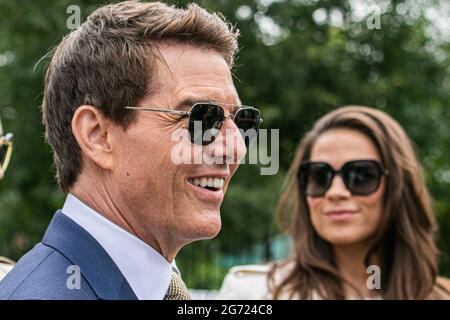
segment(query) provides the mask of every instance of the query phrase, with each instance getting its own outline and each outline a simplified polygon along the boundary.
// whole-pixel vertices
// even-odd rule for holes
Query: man
[[[57,48],[47,71],[42,110],[47,140],[53,149],[59,186],[68,195],[62,210],[56,212],[41,242],[23,257],[0,284],[0,299],[189,299],[189,295],[174,263],[175,256],[183,246],[196,240],[215,237],[221,228],[220,206],[229,182],[246,152],[246,145],[239,129],[247,129],[249,122],[256,130],[260,112],[253,108],[236,108],[240,103],[230,71],[237,48],[237,32],[217,15],[208,13],[193,3],[183,10],[160,3],[144,3],[128,1],[96,9],[81,27],[68,35]],[[180,163],[172,150],[201,151],[208,149],[207,161]],[[198,141],[193,128],[199,124],[211,131],[212,138]],[[174,132],[188,132],[191,139],[173,140]],[[236,142],[229,147],[230,138]]]

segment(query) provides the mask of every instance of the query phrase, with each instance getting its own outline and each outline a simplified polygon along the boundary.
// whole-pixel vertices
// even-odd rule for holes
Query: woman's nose
[[[330,187],[327,191],[325,195],[325,196],[330,198],[331,199],[343,198],[347,198],[351,196],[351,193],[347,188],[341,176],[339,175],[335,175],[331,183]]]

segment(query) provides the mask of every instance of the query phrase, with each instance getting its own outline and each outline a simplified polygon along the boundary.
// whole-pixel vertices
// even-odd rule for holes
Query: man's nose
[[[335,175],[331,183],[330,187],[327,191],[325,195],[325,196],[331,200],[333,200],[347,198],[351,197],[351,193],[347,188],[341,176],[339,175]]]
[[[218,163],[227,164],[232,164],[239,163],[246,154],[247,148],[246,148],[244,140],[235,123],[231,118],[226,118],[222,124],[218,135],[214,141],[210,146],[211,147],[210,154],[213,159]]]

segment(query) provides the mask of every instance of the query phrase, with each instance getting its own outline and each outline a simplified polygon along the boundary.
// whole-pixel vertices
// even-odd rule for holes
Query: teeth
[[[224,179],[216,178],[214,178],[213,181],[213,186],[214,188],[218,188],[218,189],[222,188],[224,183]]]
[[[223,187],[225,179],[221,178],[214,178],[208,177],[210,178],[203,177],[201,178],[189,179],[189,183],[190,182],[195,185],[200,186],[204,188],[207,187],[219,189]]]

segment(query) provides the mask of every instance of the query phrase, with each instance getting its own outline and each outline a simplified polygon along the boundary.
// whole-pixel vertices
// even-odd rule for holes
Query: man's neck
[[[139,221],[134,215],[130,214],[133,210],[126,206],[126,201],[122,198],[120,190],[115,190],[110,188],[114,183],[108,183],[108,177],[104,177],[95,170],[87,166],[83,169],[89,171],[79,175],[76,182],[69,191],[71,193],[86,205],[123,229],[137,237],[149,245],[163,256],[168,262],[172,262],[178,252],[186,243],[173,239],[170,230],[160,230],[156,227],[149,231],[149,226],[157,225],[148,221]],[[151,218],[149,214],[148,219]]]
[[[92,184],[93,188],[81,188],[78,183],[69,192],[86,205],[104,217],[128,232],[136,236],[138,236],[135,231],[125,217],[121,213],[120,209],[117,208],[114,203],[107,195],[109,193],[97,189],[97,185],[93,185]]]

